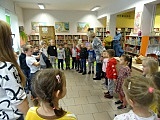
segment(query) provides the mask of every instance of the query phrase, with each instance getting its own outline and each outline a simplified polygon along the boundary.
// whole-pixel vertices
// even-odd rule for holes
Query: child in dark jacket
[[[30,68],[27,66],[26,61],[26,55],[24,51],[24,47],[26,46],[23,46],[23,48],[22,52],[19,57],[19,60],[20,66],[23,72],[26,77],[26,81],[25,90],[28,95],[29,91],[30,89],[31,91],[31,81],[30,76],[31,76],[30,72]]]
[[[77,70],[75,71],[78,71],[78,73],[81,68],[80,59],[80,57],[81,45],[78,45],[77,50],[76,62],[77,64]]]
[[[81,70],[78,72],[83,74],[81,75],[85,75],[86,73],[86,59],[88,59],[88,55],[87,48],[83,45],[85,44],[81,44],[80,58],[81,60]]]
[[[94,62],[96,58],[96,56],[91,44],[90,44],[88,48],[88,66],[89,70],[88,74],[91,74],[91,67],[92,69],[92,74],[94,74]]]

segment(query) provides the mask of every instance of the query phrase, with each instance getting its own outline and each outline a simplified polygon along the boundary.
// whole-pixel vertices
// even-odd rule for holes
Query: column
[[[108,15],[107,18],[107,27],[110,32],[111,36],[115,37],[113,36],[115,36],[116,26],[116,16],[118,15],[114,14],[112,15]]]

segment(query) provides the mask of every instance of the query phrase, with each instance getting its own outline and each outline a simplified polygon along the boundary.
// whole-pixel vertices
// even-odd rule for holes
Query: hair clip
[[[149,87],[148,90],[149,93],[153,93],[154,89],[153,87]]]
[[[131,86],[131,82],[129,82],[128,86],[128,90],[130,90]]]
[[[60,80],[60,76],[58,75],[56,75],[56,79],[58,80],[58,83],[62,82]]]

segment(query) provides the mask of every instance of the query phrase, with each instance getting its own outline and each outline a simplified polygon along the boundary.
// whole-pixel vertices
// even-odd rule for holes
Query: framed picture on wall
[[[55,22],[55,27],[56,33],[69,32],[69,22]]]
[[[46,26],[48,24],[45,22],[31,22],[31,26],[33,31],[34,29],[35,33],[39,33],[39,26]]]
[[[77,25],[77,32],[83,33],[87,33],[88,32],[88,28],[90,28],[89,23],[85,22],[78,22]]]

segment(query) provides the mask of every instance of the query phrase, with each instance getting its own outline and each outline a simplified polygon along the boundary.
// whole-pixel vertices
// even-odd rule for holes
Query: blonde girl
[[[154,82],[149,79],[145,77],[141,76],[133,76],[124,80],[123,88],[125,95],[127,101],[130,106],[131,104],[132,109],[127,113],[122,114],[115,117],[114,120],[148,120],[157,120],[157,116],[154,112],[149,109],[149,107],[156,99],[157,101],[157,96],[159,95],[159,91],[155,88]]]
[[[64,74],[62,71],[54,69],[46,69],[39,71],[35,78],[32,85],[33,85],[33,89],[36,94],[38,99],[35,99],[39,101],[40,106],[38,107],[31,107],[28,112],[26,118],[26,120],[44,120],[48,119],[55,120],[53,119],[60,120],[76,120],[76,119],[75,115],[68,112],[59,107],[59,100],[63,98],[66,94],[66,79]]]
[[[157,60],[153,58],[146,58],[142,61],[143,71],[143,75],[148,78],[151,78],[154,73],[159,71],[158,70],[159,65]]]

